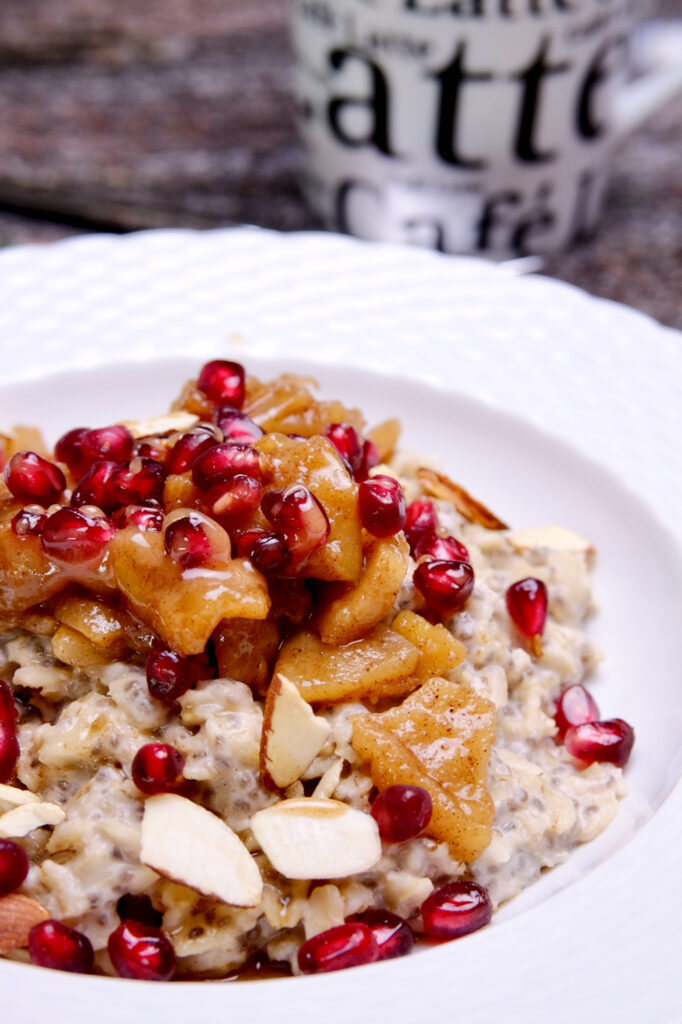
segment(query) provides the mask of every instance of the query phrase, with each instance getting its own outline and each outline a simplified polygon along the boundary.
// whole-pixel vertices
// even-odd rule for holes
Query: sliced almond
[[[162,876],[230,905],[245,907],[257,906],[262,897],[263,883],[256,863],[240,839],[225,822],[206,809],[186,798],[173,794],[162,794],[146,799],[141,830],[141,861]]]
[[[478,500],[473,498],[464,488],[449,479],[446,475],[426,467],[419,467],[416,472],[417,477],[427,495],[451,502],[459,513],[467,520],[480,525],[489,530],[499,530],[508,529],[507,525]]]
[[[173,412],[161,414],[153,417],[137,420],[122,421],[122,425],[126,426],[135,439],[152,436],[158,436],[190,429],[199,422],[199,417],[185,410],[178,410]]]
[[[297,879],[341,878],[368,870],[378,862],[381,856],[381,843],[376,822],[370,815],[354,809],[339,801],[307,797],[280,802],[256,813],[252,818],[251,825],[255,838],[275,869],[286,878]]]
[[[28,790],[22,790],[17,787],[3,784],[0,784],[0,802],[9,804],[13,806],[18,806],[30,803],[40,803],[40,797]]]
[[[16,807],[0,816],[0,837],[7,838],[20,838],[26,835],[34,829],[48,825],[53,826],[58,824],[66,818],[65,811],[54,802],[29,802]]]
[[[27,946],[30,931],[36,924],[49,919],[50,913],[36,901],[21,894],[13,893],[0,898],[0,954],[4,954]]]
[[[544,527],[518,529],[509,534],[509,540],[516,550],[522,552],[533,549],[545,548],[551,551],[583,553],[587,555],[594,555],[595,549],[589,540],[572,530],[561,525],[551,525]]]
[[[313,797],[320,798],[331,798],[336,789],[339,784],[344,763],[343,758],[337,758],[320,778],[312,794]]]
[[[297,687],[281,674],[277,674],[270,685],[265,702],[260,754],[261,775],[268,788],[285,788],[300,778],[323,747],[331,731],[329,723],[324,719],[315,715],[311,707],[301,696]]]

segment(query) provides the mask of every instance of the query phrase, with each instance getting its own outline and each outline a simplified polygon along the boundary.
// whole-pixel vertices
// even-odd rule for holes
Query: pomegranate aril
[[[47,507],[58,500],[66,486],[66,480],[60,468],[34,452],[28,451],[21,451],[14,454],[9,460],[4,471],[5,482],[12,495],[20,501],[34,503]]]
[[[148,924],[132,919],[125,919],[108,938],[108,951],[113,966],[117,974],[122,978],[152,981],[166,981],[172,978],[176,970],[176,959],[173,947],[167,935],[159,929]]]
[[[250,444],[259,439],[264,433],[263,429],[257,424],[245,413],[230,406],[219,408],[216,414],[216,422],[221,431],[226,442]]]
[[[29,862],[27,854],[19,844],[9,839],[0,838],[0,898],[13,892],[21,886],[27,876],[29,868]]]
[[[9,686],[4,680],[0,680],[0,783],[6,783],[12,778],[19,755],[20,750],[16,733],[17,713],[13,695]]]
[[[96,460],[89,468],[78,482],[72,494],[71,505],[76,508],[86,505],[96,506],[108,515],[121,504],[114,495],[113,485],[120,465],[112,460]]]
[[[510,616],[514,624],[522,635],[529,638],[541,636],[545,625],[547,610],[547,592],[545,584],[536,578],[529,577],[513,583],[506,591],[506,605]]]
[[[187,516],[176,519],[167,526],[165,533],[165,549],[167,554],[184,569],[196,568],[206,564],[212,558],[213,552],[210,540],[200,516],[190,512]]]
[[[54,454],[56,460],[67,465],[74,478],[79,478],[88,467],[88,460],[82,449],[82,440],[88,432],[88,428],[81,427],[73,429],[62,435],[55,445]]]
[[[438,527],[437,514],[433,502],[429,499],[416,499],[407,506],[404,531],[412,552],[420,538],[426,534],[435,533]]]
[[[355,473],[355,479],[360,482],[366,480],[369,475],[370,470],[377,466],[380,462],[380,459],[377,447],[371,440],[368,439],[363,442],[359,463]]]
[[[116,906],[116,911],[122,921],[131,919],[143,924],[157,928],[161,926],[163,919],[163,914],[155,909],[149,896],[142,894],[134,894],[126,893],[118,899]]]
[[[166,469],[169,474],[180,474],[189,471],[193,462],[199,455],[220,443],[221,438],[217,430],[210,425],[204,425],[200,424],[180,436],[171,450],[167,458]]]
[[[8,719],[0,719],[0,783],[7,783],[13,776],[20,751],[14,722]]]
[[[259,506],[262,494],[262,487],[259,480],[246,474],[238,474],[228,480],[213,487],[206,493],[202,501],[202,506],[213,516],[217,518],[244,516],[254,512]]]
[[[28,950],[31,961],[34,965],[75,973],[88,974],[92,969],[94,961],[94,951],[89,939],[79,931],[69,927],[57,920],[52,919],[40,923],[33,927],[29,935]]]
[[[14,727],[17,721],[17,713],[13,693],[8,683],[0,678],[0,722],[4,722],[8,723]]]
[[[201,370],[197,382],[197,387],[211,401],[217,404],[228,404],[238,409],[243,405],[245,392],[245,375],[244,368],[238,363],[225,360],[212,360],[204,365]]]
[[[41,508],[37,506],[31,506],[19,510],[11,521],[11,528],[15,535],[19,537],[32,536],[39,536],[48,517],[47,513]]]
[[[66,563],[75,563],[89,561],[102,554],[105,547],[113,535],[114,529],[109,519],[91,516],[77,509],[61,508],[50,516],[45,524],[40,538],[43,548],[48,556]]]
[[[332,443],[346,464],[350,472],[354,476],[360,465],[362,458],[362,446],[356,430],[350,423],[332,423],[324,430],[324,434]]]
[[[289,560],[289,551],[286,541],[283,536],[273,531],[254,530],[242,534],[237,541],[237,551],[240,556],[249,558],[257,569],[265,574],[279,572],[286,568]]]
[[[192,476],[194,484],[202,491],[210,490],[217,484],[226,482],[236,475],[246,475],[260,480],[261,474],[260,457],[258,452],[250,445],[231,443],[223,443],[211,448],[196,458],[192,465]]]
[[[139,439],[134,442],[132,455],[133,459],[140,457],[141,458],[151,459],[163,465],[165,464],[168,454],[168,446],[160,439],[148,437]]]
[[[261,502],[261,509],[268,520],[284,537],[291,555],[292,562],[301,561],[316,549],[326,542],[330,531],[329,521],[325,511],[319,501],[304,485],[294,484],[282,490],[271,491],[264,495]]]
[[[415,837],[423,830],[431,819],[432,809],[432,801],[429,793],[420,786],[413,785],[395,784],[381,791],[372,803],[371,813],[378,825],[381,838],[390,843],[402,842]]]
[[[137,457],[130,462],[129,467],[119,466],[114,475],[112,483],[113,496],[118,505],[141,504],[147,501],[160,501],[163,491],[166,474],[162,466],[151,458]]]
[[[458,881],[446,885],[432,893],[423,904],[421,908],[424,932],[429,938],[446,939],[454,939],[478,930],[490,922],[492,915],[492,904],[487,890],[478,883],[471,881]]]
[[[164,516],[163,510],[157,505],[130,505],[117,511],[112,518],[117,528],[123,529],[129,526],[134,526],[144,532],[160,532],[163,526]]]
[[[155,742],[143,745],[137,752],[132,763],[131,773],[133,781],[140,791],[149,795],[173,791],[183,782],[184,757],[173,745]]]
[[[184,657],[169,649],[156,648],[148,655],[145,666],[147,682],[150,694],[153,698],[167,705],[173,705],[176,700],[191,688],[198,678],[195,661],[189,657]]]
[[[462,608],[473,591],[474,583],[474,573],[470,564],[464,561],[436,559],[419,563],[414,572],[414,583],[429,608],[440,615],[449,615]]]
[[[377,475],[360,483],[358,493],[360,517],[363,527],[375,537],[385,537],[394,535],[402,529],[406,521],[406,502],[403,490],[399,482],[393,476]]]
[[[576,759],[587,765],[597,762],[613,763],[619,767],[624,767],[628,761],[634,744],[635,735],[632,727],[624,720],[618,718],[607,720],[590,722],[568,727],[564,740],[567,751]]]
[[[367,925],[357,922],[347,922],[316,935],[304,942],[298,951],[298,966],[302,973],[307,974],[324,973],[374,962],[379,958],[379,947],[373,932]]]
[[[132,455],[134,439],[128,428],[119,424],[88,430],[80,437],[78,443],[83,458],[88,466],[98,460],[105,460],[120,463],[128,462]]]
[[[467,548],[452,536],[442,537],[433,532],[423,534],[414,548],[414,558],[418,559],[425,556],[434,559],[469,562],[470,558]]]
[[[573,684],[564,689],[557,698],[554,718],[558,731],[556,737],[556,741],[563,741],[566,733],[570,727],[596,721],[599,717],[598,706],[588,691],[581,684]]]
[[[382,908],[370,908],[351,919],[366,925],[372,931],[378,946],[379,951],[378,960],[392,959],[406,955],[412,951],[414,944],[414,935],[408,923],[402,918]]]

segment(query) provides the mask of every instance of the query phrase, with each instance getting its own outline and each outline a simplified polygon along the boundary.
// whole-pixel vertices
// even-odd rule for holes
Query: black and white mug
[[[293,27],[300,126],[306,153],[305,191],[310,204],[327,226],[365,238],[418,244],[448,252],[504,257],[561,249],[591,235],[596,224],[607,175],[618,142],[682,84],[682,67],[658,70],[633,83],[626,82],[630,13],[628,0],[293,0]]]

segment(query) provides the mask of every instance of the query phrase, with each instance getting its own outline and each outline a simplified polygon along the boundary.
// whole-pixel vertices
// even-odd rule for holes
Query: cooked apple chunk
[[[276,673],[283,674],[297,686],[304,699],[310,703],[331,703],[362,699],[375,700],[408,692],[417,685],[412,677],[419,660],[419,651],[413,644],[388,627],[379,625],[363,639],[338,647],[326,643],[311,631],[301,631],[286,641],[281,650],[275,668]]]
[[[281,489],[293,484],[302,484],[309,489],[321,504],[329,520],[330,532],[327,541],[305,561],[305,576],[323,580],[358,581],[362,568],[361,530],[357,502],[357,485],[352,481],[335,448],[327,438],[319,436],[304,440],[291,439],[281,434],[268,434],[258,440],[254,447],[268,458],[270,469],[268,487]]]
[[[266,619],[270,604],[266,582],[260,573],[246,560],[229,558],[229,540],[227,553],[205,566],[185,569],[165,554],[163,533],[140,531],[133,526],[120,531],[112,538],[109,551],[110,565],[118,587],[142,622],[157,633],[168,647],[182,655],[201,654],[212,633],[222,620],[235,618]]]
[[[220,676],[234,679],[244,683],[254,689],[261,690],[267,686],[280,642],[280,633],[276,623],[270,618],[263,620],[235,618],[221,622],[213,634],[217,662]]]
[[[356,584],[345,587],[342,592],[326,601],[316,619],[316,626],[324,642],[336,645],[346,644],[360,638],[381,622],[392,610],[406,574],[409,558],[409,547],[402,534],[378,540],[369,547],[360,579]]]
[[[360,756],[370,762],[370,775],[380,791],[394,784],[420,785],[430,793],[434,811],[427,831],[435,838],[448,843],[453,857],[466,862],[474,861],[490,843],[494,804],[487,788],[487,767],[495,732],[495,708],[491,702],[477,695],[471,688],[434,677],[396,707],[382,713],[357,715],[352,718],[352,746]]]
[[[432,624],[418,613],[405,609],[394,618],[391,628],[413,644],[420,650],[420,656],[417,668],[417,674],[422,682],[431,676],[441,676],[461,663],[466,657],[466,647],[442,624]]]
[[[283,374],[273,381],[261,382],[252,376],[247,378],[244,411],[267,432],[293,433],[306,438],[321,433],[330,423],[349,422],[359,430],[364,426],[364,420],[359,410],[346,408],[340,401],[318,401],[310,390],[317,387],[316,380],[289,374]]]

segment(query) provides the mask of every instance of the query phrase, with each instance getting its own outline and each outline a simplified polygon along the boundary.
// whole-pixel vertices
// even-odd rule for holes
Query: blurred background
[[[303,158],[296,137],[291,75],[292,59],[287,30],[288,0],[43,0],[0,0],[0,245],[48,241],[88,231],[122,231],[173,226],[204,228],[246,223],[287,231],[319,227],[303,202],[296,182]],[[625,302],[669,325],[682,328],[682,95],[631,138],[617,162],[598,238],[570,252],[545,259],[543,271],[603,297]],[[662,19],[682,18],[682,0],[656,0],[653,14]]]

